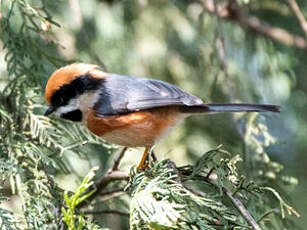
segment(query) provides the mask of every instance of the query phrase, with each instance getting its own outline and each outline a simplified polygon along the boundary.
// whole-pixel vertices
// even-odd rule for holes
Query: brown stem
[[[109,173],[108,173],[102,178],[95,183],[96,187],[97,187],[97,191],[101,191],[104,188],[111,182],[121,180],[128,180],[129,176],[130,175],[126,172],[117,171],[113,171]]]
[[[259,223],[266,217],[271,214],[275,213],[279,214],[281,212],[277,209],[274,209],[270,210],[263,214],[257,221],[257,223]]]
[[[209,13],[217,15],[220,18],[239,24],[241,27],[250,29],[266,37],[284,44],[290,46],[294,46],[300,49],[307,49],[307,43],[306,39],[300,36],[295,35],[281,28],[272,26],[260,20],[258,17],[250,15],[243,11],[243,9],[239,7],[235,0],[229,0],[229,4],[222,3],[218,4],[216,11],[214,5],[214,0],[185,0],[183,1],[195,2],[202,5],[203,9]]]
[[[78,208],[82,208],[83,207],[93,200],[98,195],[106,188],[108,184],[114,181],[126,180],[127,181],[129,177],[129,174],[126,172],[117,171],[113,171],[108,173],[99,180],[95,182],[93,187],[97,189],[96,190],[87,200],[86,198],[86,202],[83,202],[78,205]]]
[[[127,181],[130,175],[126,172],[119,171],[117,170],[121,160],[126,152],[127,148],[125,147],[114,160],[113,164],[105,175],[101,178],[95,182],[93,188],[97,189],[96,190],[87,200],[86,198],[86,202],[83,202],[78,205],[78,209],[83,207],[94,199],[99,195],[106,195],[109,193],[113,193],[109,191],[112,189],[108,190],[104,191],[104,190],[108,185],[110,183],[114,181],[118,181],[123,180]],[[117,189],[118,190],[122,190],[122,188],[114,188],[113,191]]]
[[[261,230],[261,228],[259,225],[252,216],[244,205],[239,199],[235,198],[231,191],[225,187],[223,186],[221,187],[224,194],[231,200],[233,204],[238,210],[246,221],[256,230]],[[201,179],[205,181],[207,183],[214,186],[215,188],[220,189],[220,188],[215,181],[207,177],[199,176],[199,179]],[[187,172],[187,171],[181,168],[176,168],[179,170],[179,174],[177,175],[187,175],[191,173],[192,172]],[[192,192],[196,194],[201,195],[202,192],[200,192],[196,190],[190,188],[186,185],[183,185]]]
[[[233,196],[231,192],[226,187],[222,187],[223,192],[225,193],[240,212],[242,215],[251,226],[256,230],[261,230],[261,227],[259,225],[251,215],[241,201]]]
[[[151,152],[151,156],[154,163],[155,162],[157,161],[157,157],[153,149]]]
[[[118,169],[120,162],[124,156],[125,152],[127,151],[128,147],[124,147],[121,152],[117,155],[118,156],[114,158],[113,164],[111,168],[110,167],[109,171],[116,171]]]
[[[293,12],[297,18],[299,22],[301,27],[305,33],[307,37],[307,24],[306,20],[299,7],[296,1],[297,0],[288,0],[288,2]]]
[[[261,230],[261,228],[259,225],[252,216],[244,205],[239,199],[235,198],[231,191],[226,188],[226,187],[223,186],[221,187],[224,194],[231,200],[233,204],[239,211],[245,220],[256,230]],[[216,183],[216,182],[211,179],[204,177],[204,180],[208,183],[212,185],[218,189],[220,189],[220,188]]]

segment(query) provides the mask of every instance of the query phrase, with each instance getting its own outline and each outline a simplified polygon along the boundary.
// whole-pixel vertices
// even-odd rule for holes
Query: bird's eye
[[[63,90],[57,90],[59,91],[55,92],[51,98],[51,103],[55,106],[60,106],[64,105],[66,101],[66,97],[64,93],[63,94]]]
[[[53,104],[57,106],[59,106],[63,105],[64,101],[64,98],[62,97],[55,97],[53,101]]]
[[[59,97],[58,99],[58,103],[61,104],[65,101],[64,100],[63,97]]]

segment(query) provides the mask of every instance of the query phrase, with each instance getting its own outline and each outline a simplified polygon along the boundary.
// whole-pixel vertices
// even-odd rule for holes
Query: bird
[[[48,116],[53,112],[62,118],[75,122],[82,122],[93,133],[108,142],[127,147],[143,147],[145,148],[142,158],[136,169],[146,169],[147,166],[146,161],[148,155],[156,144],[164,137],[178,124],[185,118],[191,115],[200,114],[210,114],[226,112],[280,112],[280,107],[276,105],[262,104],[230,103],[221,104],[205,103],[198,97],[186,92],[172,84],[160,80],[145,78],[141,78],[105,72],[98,66],[93,64],[79,63],[75,63],[56,69],[49,78],[45,88],[45,97],[46,101],[49,105],[44,115]]]

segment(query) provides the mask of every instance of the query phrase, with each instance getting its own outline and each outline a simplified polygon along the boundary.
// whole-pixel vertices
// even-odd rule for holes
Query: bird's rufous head
[[[78,77],[87,73],[91,72],[91,71],[99,69],[99,67],[95,65],[82,63],[73,63],[75,64],[68,65],[60,68],[55,71],[50,77],[47,83],[45,90],[45,98],[48,104],[51,104],[51,98],[55,92],[59,90],[63,85],[66,85],[70,83]]]
[[[67,114],[70,116],[72,112],[76,115],[80,109],[78,108],[80,105],[79,98],[81,94],[88,93],[87,88],[89,83],[92,90],[98,83],[99,85],[99,80],[103,78],[108,75],[108,74],[100,70],[100,68],[96,65],[81,63],[75,63],[70,65],[65,66],[58,69],[51,75],[47,83],[45,90],[45,98],[49,106],[45,114],[48,115],[55,111],[57,111],[61,117],[66,118]]]

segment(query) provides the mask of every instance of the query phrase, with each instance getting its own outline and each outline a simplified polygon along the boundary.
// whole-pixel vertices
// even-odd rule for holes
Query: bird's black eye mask
[[[84,92],[98,89],[100,84],[103,80],[104,79],[95,78],[93,77],[89,74],[83,74],[85,75],[81,75],[68,84],[66,84],[62,86],[55,92],[51,98],[51,104],[53,107],[57,107],[64,106],[68,104],[70,100],[84,93]]]

